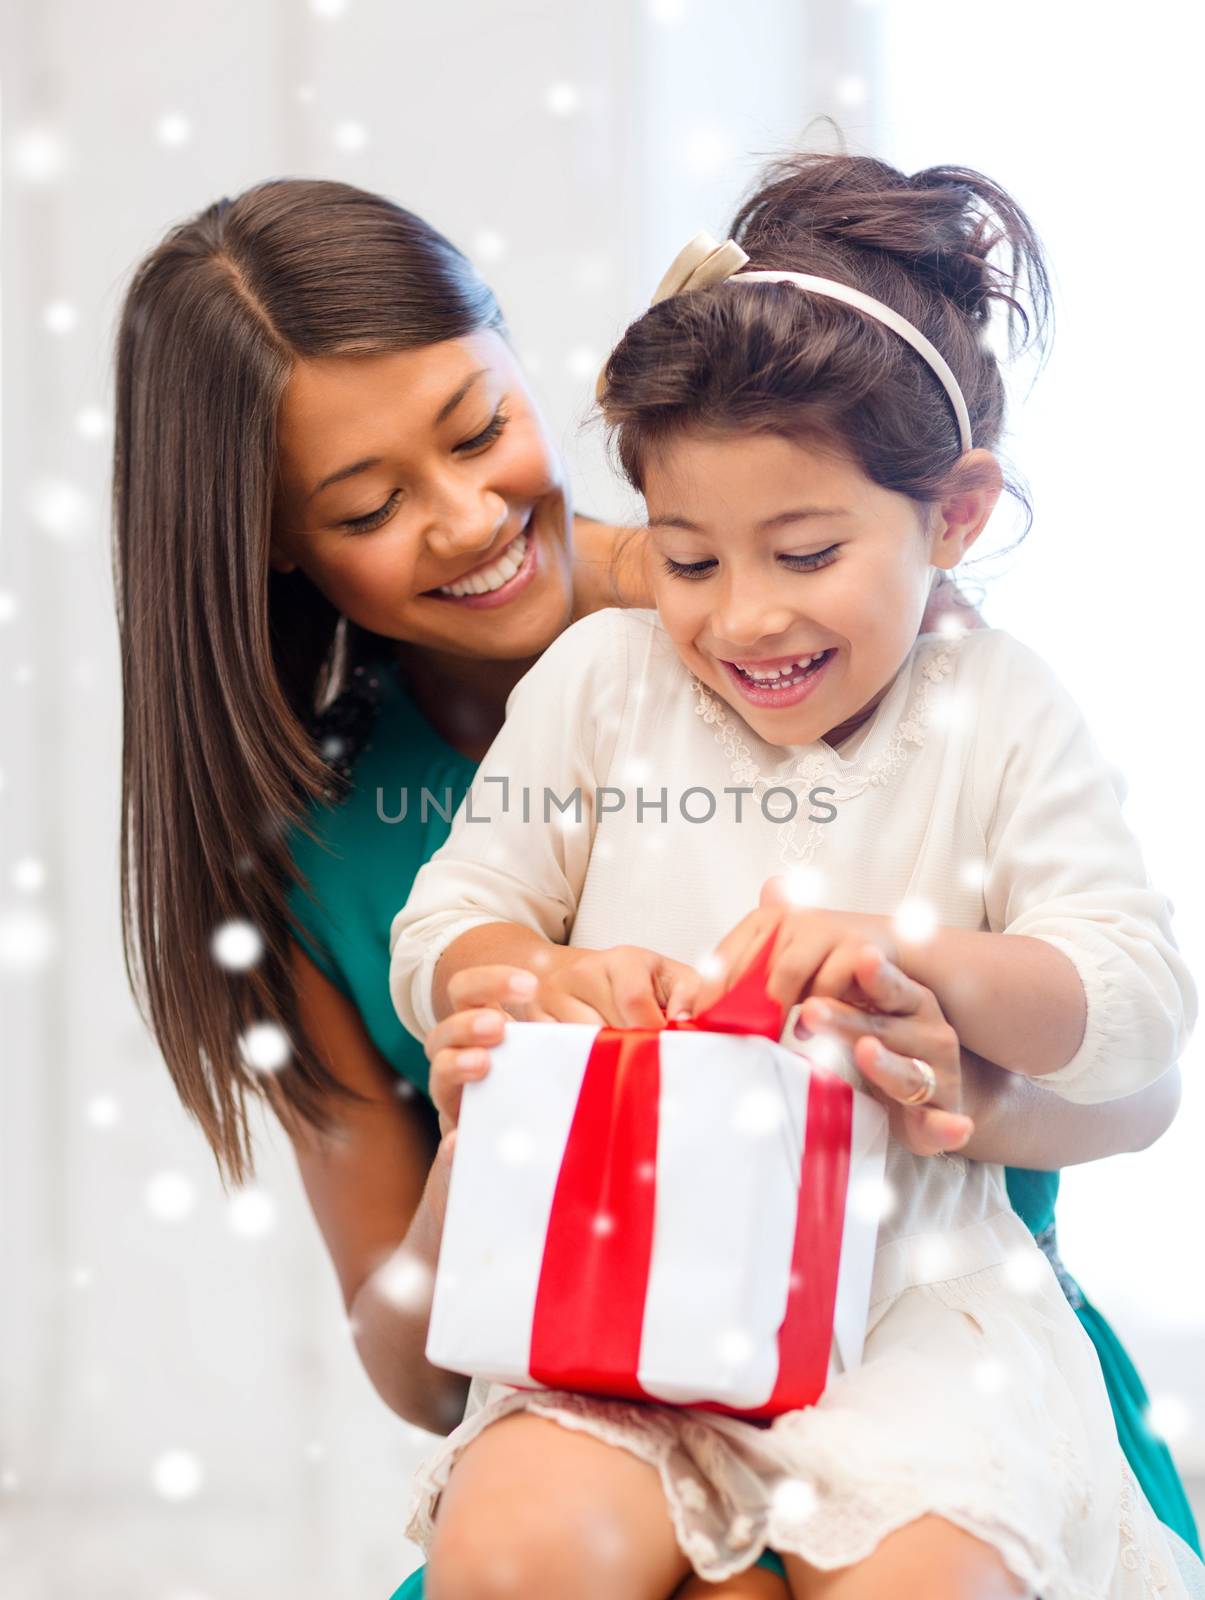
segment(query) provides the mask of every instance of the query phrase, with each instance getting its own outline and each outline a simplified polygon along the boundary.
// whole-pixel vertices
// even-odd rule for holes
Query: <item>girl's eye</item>
[[[668,557],[663,557],[664,568],[670,575],[685,578],[699,578],[705,575],[708,570],[717,564],[712,560],[688,564],[678,562]]]
[[[495,442],[503,431],[509,419],[504,409],[500,406],[487,426],[478,434],[455,447],[458,452],[474,452]]]
[[[785,555],[781,558],[796,570],[812,570],[830,563],[839,549],[839,545],[833,545],[821,551],[804,555]]]
[[[785,555],[780,558],[796,571],[814,570],[829,563],[835,556],[839,546],[834,545],[822,551],[805,555]],[[703,578],[717,564],[713,559],[693,563],[681,563],[664,556],[663,561],[664,568],[670,575],[691,579]]]

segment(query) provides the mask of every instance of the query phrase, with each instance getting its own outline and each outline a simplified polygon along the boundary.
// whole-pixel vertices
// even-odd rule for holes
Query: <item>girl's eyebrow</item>
[[[765,519],[756,525],[756,531],[765,532],[792,522],[817,517],[829,517],[849,515],[847,508],[833,507],[803,507],[789,509]],[[668,514],[650,520],[647,526],[673,528],[700,534],[708,531],[680,515]]]

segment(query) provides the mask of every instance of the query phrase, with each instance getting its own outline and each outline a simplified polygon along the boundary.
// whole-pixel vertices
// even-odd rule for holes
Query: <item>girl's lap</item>
[[[865,1561],[828,1574],[787,1555],[788,1582],[766,1567],[754,1567],[713,1583],[694,1575],[678,1544],[657,1469],[628,1452],[521,1410],[484,1429],[465,1449],[441,1496],[425,1584],[428,1600],[472,1600],[475,1595],[554,1593],[601,1600],[715,1600],[871,1600],[885,1583],[920,1583],[932,1600],[1002,1600],[1028,1592],[1007,1571],[997,1551],[940,1518],[928,1516],[888,1536]]]
[[[633,1600],[666,1600],[690,1574],[690,1564],[678,1544],[657,1470],[650,1464],[587,1433],[569,1429],[521,1409],[497,1419],[475,1436],[459,1455],[440,1496],[428,1558],[426,1589],[428,1600],[467,1600],[512,1589],[515,1594],[560,1593],[603,1600],[624,1595]]]
[[[780,1418],[767,1430],[721,1415],[551,1391],[517,1391],[494,1385],[422,1472],[409,1535],[430,1548],[434,1567],[445,1513],[455,1509],[460,1528],[453,1560],[513,1546],[521,1563],[563,1562],[569,1592],[579,1593],[589,1540],[614,1535],[614,1524],[633,1529],[625,1556],[637,1561],[629,1592],[672,1591],[692,1572],[714,1583],[735,1576],[766,1546],[823,1571],[855,1567],[902,1529],[926,1518],[992,1548],[997,1563],[1036,1584],[1036,1574],[1057,1575],[1051,1594],[1073,1594],[1072,1575],[1090,1576],[1105,1593],[1118,1552],[1122,1461],[1094,1353],[1053,1279],[1010,1291],[1004,1269],[990,1267],[963,1280],[904,1291],[873,1322],[862,1367],[832,1383],[819,1405]],[[618,1516],[599,1519],[597,1462],[615,1460],[616,1505]],[[1153,1516],[1138,1533],[1144,1559],[1159,1556]],[[521,1435],[531,1441],[531,1461],[516,1464],[505,1438]]]

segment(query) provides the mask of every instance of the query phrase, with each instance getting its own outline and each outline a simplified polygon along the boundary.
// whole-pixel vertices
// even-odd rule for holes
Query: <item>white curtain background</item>
[[[229,1202],[128,1000],[119,951],[116,871],[119,705],[106,528],[112,327],[132,266],[173,221],[269,175],[337,176],[388,193],[450,234],[491,278],[573,468],[580,506],[602,516],[630,514],[586,418],[597,363],[682,242],[702,226],[718,233],[763,154],[797,141],[818,112],[835,115],[851,144],[913,168],[942,160],[980,166],[1016,192],[1051,245],[1064,302],[1061,346],[1018,417],[1014,447],[1038,505],[1033,535],[989,583],[986,614],[1044,651],[1082,700],[1103,745],[1130,777],[1130,819],[1145,841],[1153,877],[1175,897],[1182,945],[1203,970],[1205,891],[1195,813],[1199,556],[1193,398],[1202,349],[1191,311],[1202,224],[1192,184],[1191,45],[1169,7],[1152,6],[1113,37],[1099,12],[1022,3],[995,17],[939,0],[862,4],[702,0],[466,0],[424,7],[373,0],[260,0],[210,4],[10,0],[4,14],[0,160],[3,477],[0,534],[0,1198],[0,1592],[20,1600],[241,1600],[245,1597],[387,1596],[416,1560],[399,1528],[409,1472],[427,1440],[386,1411],[357,1366],[332,1273],[281,1137],[265,1122],[257,1184]],[[1201,1097],[1189,1057],[1182,1117],[1155,1151],[1069,1175],[1061,1215],[1065,1255],[1137,1353],[1185,1467],[1205,1473],[1205,1295],[1199,1263]]]

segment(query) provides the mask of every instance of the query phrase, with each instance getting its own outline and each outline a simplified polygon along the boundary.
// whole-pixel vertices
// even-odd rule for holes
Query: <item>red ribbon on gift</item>
[[[775,936],[770,936],[741,980],[702,1014],[687,1022],[668,1021],[662,1030],[600,1028],[591,1049],[556,1184],[534,1308],[530,1357],[530,1376],[542,1386],[647,1400],[638,1378],[645,1301],[653,1244],[660,1075],[659,1033],[669,1029],[756,1034],[778,1041],[785,1013],[765,988]],[[812,1071],[787,1303],[778,1338],[778,1377],[771,1397],[757,1410],[739,1412],[720,1403],[700,1402],[700,1408],[761,1420],[816,1402],[827,1381],[849,1169],[853,1103],[851,1087],[835,1075]]]

